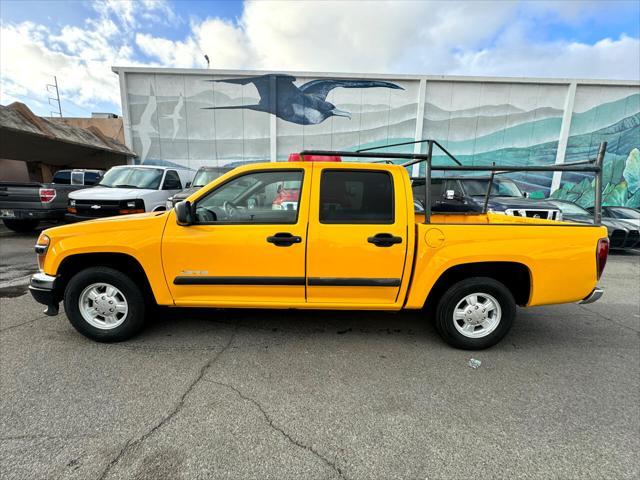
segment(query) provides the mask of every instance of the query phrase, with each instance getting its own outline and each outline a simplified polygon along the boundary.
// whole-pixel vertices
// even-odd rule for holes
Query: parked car
[[[623,249],[634,248],[640,245],[640,231],[631,224],[622,221],[614,218],[603,216],[602,223],[607,229],[610,242],[610,249]],[[565,220],[583,223],[593,223],[594,218],[592,213],[574,203],[561,200],[549,200],[549,202],[560,208],[563,214],[563,219]]]
[[[73,222],[104,217],[166,210],[166,199],[183,189],[192,181],[194,172],[191,170],[173,167],[138,165],[116,166],[107,171],[98,183],[92,188],[70,194],[69,199],[67,219]]]
[[[166,203],[166,210],[173,208],[175,204],[189,197],[190,195],[232,169],[232,167],[209,167],[205,166],[198,169],[195,174],[192,182],[183,190],[170,197],[169,198]]]
[[[99,170],[92,170],[77,169],[73,170],[60,170],[55,173],[51,183],[27,182],[0,182],[0,216],[6,227],[14,231],[23,233],[33,231],[41,221],[59,221],[64,218],[67,207],[68,195],[72,192],[92,186],[99,180],[104,171]]]
[[[35,300],[46,305],[49,315],[55,315],[62,300],[70,323],[82,334],[97,341],[122,341],[142,330],[149,307],[156,304],[177,307],[394,310],[427,308],[434,311],[437,329],[446,342],[458,348],[481,349],[495,344],[511,329],[517,307],[597,300],[603,293],[597,286],[608,254],[607,229],[598,225],[576,228],[568,223],[481,213],[467,223],[447,222],[443,214],[433,214],[432,223],[416,222],[409,176],[403,166],[377,163],[275,162],[242,166],[199,190],[167,212],[133,216],[68,225],[46,230],[37,241],[36,250],[41,271],[32,277],[30,290]],[[286,198],[287,208],[273,208],[279,195]]]
[[[628,223],[634,226],[638,229],[640,229],[640,210],[633,208],[629,207],[615,206],[603,206],[602,209],[603,216],[617,219],[623,222]],[[587,209],[592,213],[593,208]]]
[[[464,213],[482,212],[487,192],[491,181],[491,190],[487,207],[490,212],[499,213],[514,216],[555,220],[562,220],[562,215],[559,209],[546,201],[528,198],[526,194],[522,192],[515,182],[507,178],[494,177],[492,183],[489,176],[457,176],[442,178],[432,178],[432,188],[431,192],[432,208],[433,212]],[[420,201],[424,208],[424,177],[412,180],[412,186],[414,197]]]

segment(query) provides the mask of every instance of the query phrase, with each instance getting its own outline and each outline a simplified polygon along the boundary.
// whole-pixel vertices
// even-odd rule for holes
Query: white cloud
[[[0,29],[0,102],[6,104],[24,97],[43,114],[49,114],[47,84],[53,83],[53,76],[57,75],[62,103],[69,102],[76,105],[73,109],[76,114],[82,109],[90,110],[97,104],[104,104],[116,111],[120,110],[120,96],[117,76],[110,70],[114,64],[141,65],[135,58],[131,40],[126,34],[127,29],[133,29],[144,19],[175,17],[165,1],[146,0],[142,2],[108,0],[92,3],[98,16],[86,20],[83,26],[63,26],[57,33],[46,27],[29,22],[17,24],[3,23]]]
[[[165,0],[147,0],[137,1],[105,0],[91,4],[96,13],[81,26],[65,26],[57,30],[28,22],[2,25],[0,40],[1,102],[23,94],[46,103],[45,84],[58,74],[62,96],[89,108],[96,103],[108,103],[118,108],[120,98],[117,78],[111,71],[112,65],[141,65],[140,52],[150,60],[144,63],[172,67],[205,67],[204,54],[209,54],[212,68],[357,72],[576,77],[601,78],[640,78],[640,40],[623,35],[613,39],[604,38],[593,44],[553,40],[536,40],[538,31],[550,22],[579,25],[587,19],[600,18],[611,3],[590,1],[517,3],[501,1],[444,2],[438,1],[381,1],[366,3],[358,1],[321,1],[287,2],[246,1],[242,16],[234,21],[217,18],[192,19],[188,35],[178,41],[141,32],[141,28],[161,24],[170,25],[181,21]]]
[[[527,42],[525,38],[512,38],[513,41],[503,40],[494,49],[485,49],[474,52],[464,52],[455,56],[455,66],[450,73],[472,75],[524,76],[613,79],[640,79],[640,40],[623,35],[618,40],[604,39],[592,45],[578,42],[549,42],[542,44]]]

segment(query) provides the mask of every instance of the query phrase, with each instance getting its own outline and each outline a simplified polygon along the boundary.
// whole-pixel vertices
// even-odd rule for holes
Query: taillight
[[[48,203],[54,200],[56,196],[56,189],[42,188],[39,191],[40,201],[43,203]]]
[[[598,240],[596,252],[597,273],[597,277],[599,280],[601,276],[605,267],[608,256],[609,250],[609,238],[602,238]]]

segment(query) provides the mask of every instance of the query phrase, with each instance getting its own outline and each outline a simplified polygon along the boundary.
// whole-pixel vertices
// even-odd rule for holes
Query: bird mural
[[[142,164],[146,160],[151,144],[151,134],[158,133],[152,124],[152,120],[157,108],[157,100],[152,85],[149,86],[150,91],[146,106],[140,118],[139,123],[131,127],[133,131],[138,133],[142,146],[142,150],[140,160]]]
[[[392,82],[373,80],[317,79],[306,83],[298,87],[294,83],[297,77],[280,74],[267,74],[261,76],[215,80],[206,80],[210,82],[219,82],[242,85],[254,84],[260,96],[259,104],[253,105],[203,107],[209,109],[248,109],[272,114],[283,120],[300,125],[313,125],[318,124],[330,117],[337,116],[351,118],[351,113],[347,111],[338,109],[335,105],[326,100],[329,93],[336,88],[384,88],[405,90]]]
[[[163,115],[163,119],[171,119],[173,123],[173,133],[172,140],[176,140],[175,139],[179,130],[179,121],[183,119],[180,113],[184,105],[184,98],[182,94],[179,95],[178,101],[174,108],[172,113]]]

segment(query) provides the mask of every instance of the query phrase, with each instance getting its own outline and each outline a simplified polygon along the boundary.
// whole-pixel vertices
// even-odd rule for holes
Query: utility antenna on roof
[[[57,103],[57,112],[53,111],[50,112],[50,115],[52,118],[55,113],[60,117],[62,117],[60,97],[59,92],[57,80],[57,76],[54,76],[54,84],[46,84],[47,91],[49,95],[55,92],[55,97],[49,96],[48,100],[50,105],[55,107],[56,105],[51,103],[53,101]],[[54,88],[54,91],[50,90]]]

